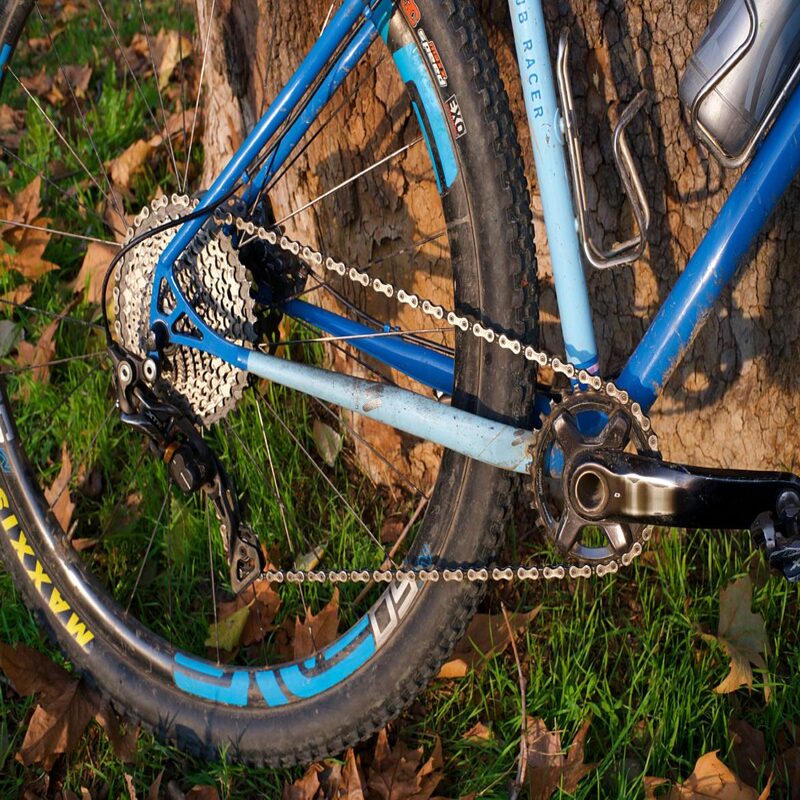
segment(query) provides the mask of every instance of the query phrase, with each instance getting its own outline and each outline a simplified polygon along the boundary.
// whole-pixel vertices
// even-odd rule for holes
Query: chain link
[[[630,401],[628,393],[608,381],[513,338],[484,326],[480,322],[458,314],[419,296],[372,277],[368,273],[346,265],[286,236],[259,226],[228,209],[220,208],[215,214],[215,221],[222,226],[235,226],[237,230],[297,256],[312,270],[322,268],[362,286],[411,307],[436,320],[446,319],[450,325],[543,367],[547,367],[569,379],[603,394],[628,409],[643,431],[648,434],[648,445],[653,452],[658,450],[658,440],[647,417],[638,403]],[[351,582],[357,583],[409,581],[480,582],[558,580],[600,577],[617,573],[620,567],[627,567],[643,552],[642,543],[637,541],[625,553],[604,563],[576,565],[554,564],[527,567],[520,566],[467,567],[452,569],[425,568],[372,570],[265,570],[260,579],[276,583]]]

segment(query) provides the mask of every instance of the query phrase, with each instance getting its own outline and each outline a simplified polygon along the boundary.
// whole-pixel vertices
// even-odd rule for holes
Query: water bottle
[[[708,82],[748,39],[752,29],[751,13],[755,13],[755,38],[738,61],[700,102],[696,119],[715,140],[727,156],[734,158],[745,150],[769,111],[778,94],[784,89],[800,57],[800,2],[796,0],[749,0],[750,11],[747,0],[722,0],[696,50],[690,58],[679,88],[681,101],[690,109]]]

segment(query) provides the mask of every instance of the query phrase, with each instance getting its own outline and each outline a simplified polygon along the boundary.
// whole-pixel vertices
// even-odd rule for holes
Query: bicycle
[[[618,168],[641,232],[610,253],[602,253],[572,222],[586,223],[580,145],[571,112],[566,40],[561,41],[558,76],[568,154],[560,138],[560,108],[549,59],[543,15],[538,0],[517,0],[511,13],[526,95],[559,298],[566,359],[537,349],[535,260],[530,205],[508,106],[493,56],[468,4],[425,0],[345,0],[329,14],[314,45],[221,172],[206,186],[192,186],[194,126],[179,145],[171,141],[164,101],[150,115],[166,151],[157,179],[176,190],[141,205],[129,226],[126,206],[91,135],[107,91],[83,104],[49,32],[50,55],[76,108],[71,131],[90,135],[79,143],[52,120],[11,61],[34,0],[9,0],[0,7],[0,67],[41,121],[33,133],[80,173],[45,178],[49,221],[6,220],[20,230],[57,236],[59,253],[73,271],[84,243],[120,236],[96,306],[38,307],[27,300],[6,301],[27,321],[43,316],[59,346],[29,365],[5,370],[0,396],[0,552],[23,596],[70,657],[121,710],[183,748],[213,758],[221,748],[249,764],[283,764],[318,759],[366,737],[402,709],[436,672],[466,627],[486,581],[584,579],[616,572],[641,554],[653,525],[753,528],[773,567],[797,580],[800,477],[784,473],[721,472],[663,462],[647,411],[800,165],[792,139],[800,106],[792,75],[750,145],[763,139],[751,164],[687,269],[661,312],[617,379],[601,379],[580,249],[599,267],[617,266],[641,255],[649,219],[647,203],[624,133],[642,98],[623,113],[615,137]],[[303,444],[309,411],[331,415],[331,405],[355,414],[337,420],[349,438],[391,472],[407,444],[401,438],[388,458],[373,431],[377,421],[445,449],[424,451],[439,472],[430,494],[402,473],[415,500],[391,552],[374,531],[399,503],[338,458],[335,435],[326,470]],[[388,183],[361,193],[335,177],[321,132],[341,112],[356,126],[359,88],[374,81],[386,93],[388,154],[377,155],[354,178],[373,182],[382,167]],[[224,584],[247,607],[278,602],[285,619],[304,612],[313,653],[269,667],[262,659],[281,653],[276,613],[254,620],[256,652],[240,652],[246,663],[229,667],[222,657],[216,607]],[[504,531],[514,473],[532,476],[532,497],[558,560],[506,566],[491,560]],[[377,195],[389,200],[397,184],[409,187],[406,203],[417,211],[410,242],[375,225],[359,239],[335,232]],[[62,527],[54,512],[64,496],[73,503],[69,476],[57,482],[71,451],[117,489],[76,495],[78,518],[102,544],[77,552],[75,524]],[[334,589],[359,608],[343,607],[348,631],[318,648],[311,622]],[[396,262],[411,252],[437,293],[422,298],[392,277]],[[146,93],[103,3],[87,19],[124,50],[121,71],[146,103]],[[309,209],[323,218],[339,251],[291,232]],[[305,204],[280,210],[293,165],[319,190]],[[536,393],[536,370],[546,367],[562,382]],[[330,488],[339,507],[318,501],[309,474]],[[159,82],[148,21],[140,3],[147,57]],[[366,293],[378,298],[383,318],[357,305]],[[277,455],[285,457],[293,492],[282,489]],[[32,155],[4,150],[23,173]],[[119,514],[129,505],[139,509],[132,522]],[[32,24],[48,27],[41,11]]]

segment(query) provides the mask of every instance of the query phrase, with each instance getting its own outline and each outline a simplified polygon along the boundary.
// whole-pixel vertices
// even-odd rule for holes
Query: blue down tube
[[[675,367],[680,361],[780,199],[800,169],[800,87],[794,93],[751,163],[734,188],[725,204],[626,365],[617,382],[646,411],[651,407]]]
[[[353,337],[345,342],[425,385],[449,395],[453,394],[454,367],[452,358],[424,346],[406,342],[398,336],[375,336],[375,330],[347,319],[337,314],[299,300],[293,300],[285,305],[285,313],[294,318],[302,320],[319,329],[334,336]]]

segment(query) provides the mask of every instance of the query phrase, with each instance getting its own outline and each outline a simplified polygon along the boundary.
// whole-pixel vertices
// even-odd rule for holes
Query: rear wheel
[[[5,315],[28,337],[5,358],[0,414],[0,550],[23,595],[74,661],[119,708],[186,749],[213,757],[220,749],[251,763],[288,763],[318,758],[365,737],[407,704],[436,672],[465,627],[480,594],[475,584],[362,586],[271,586],[260,581],[225,606],[228,571],[217,521],[203,496],[181,494],[135,432],[119,420],[93,289],[92,258],[107,258],[128,222],[140,233],[158,217],[184,214],[199,186],[203,156],[189,125],[178,135],[164,135],[164,122],[194,116],[190,84],[199,82],[206,31],[196,30],[197,65],[180,57],[190,41],[188,19],[181,19],[176,43],[155,29],[169,30],[171,3],[153,4],[137,39],[129,5],[106,3],[52,37],[52,22],[34,14],[6,77],[5,100],[24,118],[29,133],[15,146],[5,144],[5,190],[16,194],[2,225],[9,268],[0,280]],[[535,324],[534,263],[529,205],[510,116],[494,60],[469,4],[418,0],[394,12],[384,42],[377,41],[320,118],[320,132],[270,187],[262,212],[289,234],[399,287],[419,286],[430,299],[529,341]],[[158,391],[193,419],[233,480],[270,564],[285,569],[319,563],[329,569],[376,569],[385,564],[486,563],[502,534],[512,478],[485,465],[372,426],[313,400],[176,351]],[[533,378],[524,360],[395,303],[368,301],[347,282],[309,275],[302,297],[382,331],[399,326],[409,340],[454,360],[453,405],[524,426]],[[258,304],[262,283],[297,280],[277,253],[223,256],[216,273],[200,255],[188,264],[192,275],[217,274],[216,282],[195,293],[209,315],[234,319],[226,334],[257,346],[268,336],[283,355],[405,385],[430,395],[432,391],[369,359],[344,341],[319,345],[317,332]],[[147,323],[141,311],[155,257],[144,248],[120,267],[110,308],[117,338],[131,351]],[[86,30],[106,31],[117,58],[85,52]],[[348,151],[340,134],[357,126],[374,132],[362,154]],[[43,59],[54,68],[49,88],[36,78]],[[34,253],[47,270],[41,278],[29,264]],[[129,155],[115,161],[105,150],[113,146]],[[178,66],[164,67],[168,46]],[[150,203],[157,186],[169,195]],[[224,251],[224,231],[212,235]],[[388,110],[375,125],[375,108]]]

